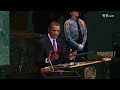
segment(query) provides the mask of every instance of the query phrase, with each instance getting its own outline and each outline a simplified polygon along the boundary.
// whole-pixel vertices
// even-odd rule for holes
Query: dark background
[[[64,22],[68,17],[68,11],[56,10],[52,10],[48,11],[44,10],[39,10],[41,11],[10,11],[10,60],[10,65],[1,66],[1,78],[4,78],[5,75],[3,74],[14,73],[28,73],[35,72],[35,68],[33,68],[34,64],[33,65],[34,59],[34,42],[35,40],[40,38],[39,34],[40,35],[42,35],[47,34],[47,30],[48,24],[52,19],[60,21],[60,22],[62,26]],[[113,51],[113,37],[112,35],[117,32],[120,32],[119,21],[120,23],[120,11],[88,11],[84,10],[86,11],[81,11],[82,13],[81,17],[84,21],[85,20],[88,31],[88,39],[86,47],[86,51]],[[102,15],[104,13],[111,14],[115,16],[113,17],[107,17],[103,18]],[[55,17],[49,17],[50,13],[54,13],[56,15],[52,15]],[[60,34],[62,38],[65,38],[61,35],[63,35],[63,32],[60,33]],[[114,66],[116,65],[114,62],[112,66]],[[62,28],[63,30],[63,25]],[[113,70],[115,69],[110,69]]]

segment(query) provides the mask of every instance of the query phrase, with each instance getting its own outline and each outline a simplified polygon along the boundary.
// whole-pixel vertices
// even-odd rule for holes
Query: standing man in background
[[[84,52],[84,48],[87,40],[87,29],[85,23],[82,19],[79,18],[80,14],[80,11],[75,9],[73,10],[71,10],[70,13],[70,19],[66,20],[64,24],[64,29],[67,45],[67,47],[70,52],[73,51],[77,50],[77,53],[83,53]],[[76,61],[84,61],[84,58],[83,58],[79,56],[77,56],[76,59]]]

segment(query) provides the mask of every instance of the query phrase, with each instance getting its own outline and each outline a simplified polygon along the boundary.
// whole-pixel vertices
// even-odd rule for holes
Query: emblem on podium
[[[89,66],[85,68],[84,71],[84,75],[85,79],[95,79],[96,77],[96,68],[93,66]]]

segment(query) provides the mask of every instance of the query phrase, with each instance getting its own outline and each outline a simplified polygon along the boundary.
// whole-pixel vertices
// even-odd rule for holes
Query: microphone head
[[[52,53],[52,50],[50,50],[50,53]]]

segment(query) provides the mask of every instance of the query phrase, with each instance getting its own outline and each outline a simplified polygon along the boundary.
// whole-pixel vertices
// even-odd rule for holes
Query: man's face
[[[50,35],[53,39],[56,39],[58,36],[60,32],[60,26],[53,25],[51,28],[50,27],[48,31]]]
[[[69,13],[72,15],[70,16],[75,17],[79,17],[80,12],[78,11],[73,11]]]

